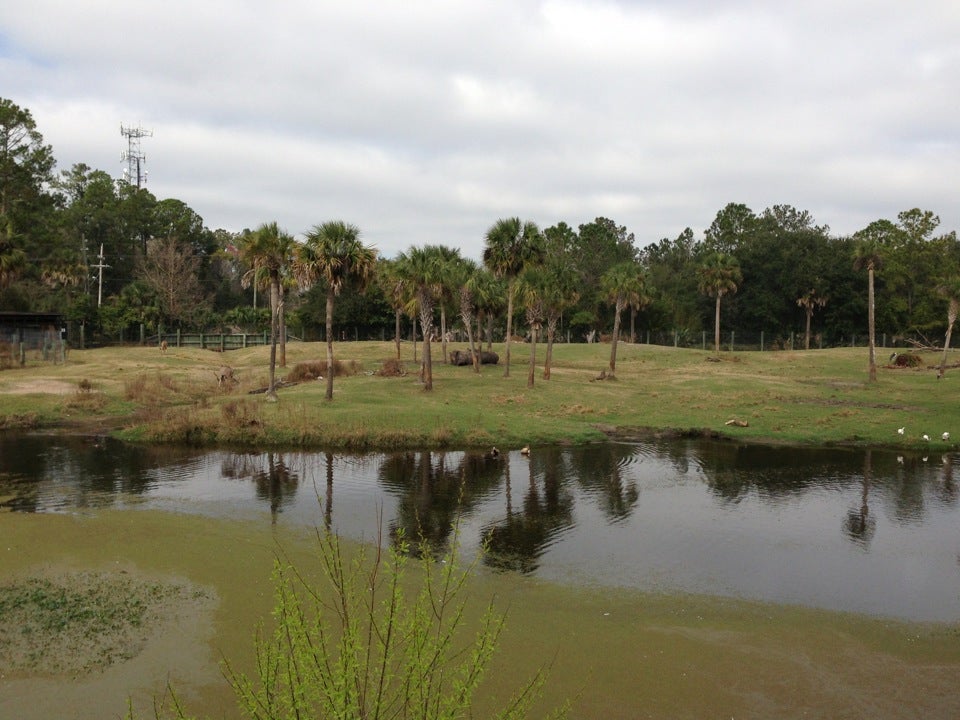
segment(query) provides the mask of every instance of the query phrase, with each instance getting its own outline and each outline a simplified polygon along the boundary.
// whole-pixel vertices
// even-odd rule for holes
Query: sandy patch
[[[77,392],[78,386],[74,383],[70,383],[62,381],[45,379],[36,379],[38,380],[21,381],[4,388],[3,392],[7,394],[51,394],[62,395],[71,394]]]

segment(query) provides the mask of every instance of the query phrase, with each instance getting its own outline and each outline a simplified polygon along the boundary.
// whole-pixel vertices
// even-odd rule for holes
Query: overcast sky
[[[914,206],[937,213],[943,231],[960,230],[960,5],[957,0],[804,0],[800,2],[677,0],[590,2],[578,0],[277,0],[273,2],[213,0],[6,0],[0,3],[0,95],[30,110],[63,170],[81,162],[121,177],[122,124],[152,131],[142,142],[151,193],[187,202],[209,227],[237,231],[273,220],[297,236],[326,219],[343,219],[360,226],[364,239],[389,257],[413,245],[445,243],[479,259],[485,231],[498,218],[516,215],[545,227],[564,220],[573,227],[602,215],[628,227],[640,247],[691,227],[699,238],[721,208],[733,201],[759,212],[775,204],[792,204],[843,235]]]

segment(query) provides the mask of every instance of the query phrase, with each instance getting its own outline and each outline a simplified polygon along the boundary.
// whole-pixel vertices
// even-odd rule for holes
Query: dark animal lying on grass
[[[472,365],[472,353],[468,351],[455,350],[450,353],[449,358],[450,365],[463,366]],[[480,364],[498,364],[499,358],[497,353],[486,351],[480,351],[479,356]]]

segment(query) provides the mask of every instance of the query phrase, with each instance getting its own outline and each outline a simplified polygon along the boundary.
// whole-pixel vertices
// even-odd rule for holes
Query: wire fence
[[[722,332],[720,336],[720,349],[726,351],[774,351],[807,349],[807,341],[804,333],[739,332],[732,330]],[[663,346],[691,349],[713,350],[715,346],[715,333],[711,331],[692,332],[688,331],[659,332],[647,331],[636,334],[635,342]],[[809,342],[809,349],[820,349],[842,347],[867,347],[869,340],[868,334],[828,337],[821,334],[811,335]],[[923,338],[894,334],[880,333],[875,336],[877,348],[903,349],[929,345]]]

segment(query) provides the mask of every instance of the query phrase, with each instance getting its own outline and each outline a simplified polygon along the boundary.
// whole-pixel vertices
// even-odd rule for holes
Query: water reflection
[[[270,451],[264,454],[233,454],[224,458],[221,464],[221,472],[224,478],[253,481],[257,498],[268,502],[273,523],[277,523],[277,517],[284,506],[295,502],[299,481],[298,473],[290,469],[284,454]]]
[[[140,495],[150,488],[156,477],[155,472],[158,468],[178,468],[188,472],[191,462],[198,454],[195,450],[181,448],[135,447],[100,436],[23,435],[0,432],[0,507],[18,511],[37,512],[114,505],[119,497]]]
[[[859,509],[848,510],[844,524],[844,529],[850,539],[864,547],[868,546],[876,528],[876,519],[870,516],[869,509],[869,492],[871,469],[872,451],[868,449],[864,455],[864,469],[862,479],[862,491]]]
[[[492,569],[581,583],[714,593],[922,619],[960,619],[960,514],[952,455],[929,457],[837,448],[817,450],[699,441],[605,444],[576,448],[536,448],[529,458],[512,451],[495,458],[472,452],[410,452],[358,455],[323,452],[238,452],[128,446],[105,439],[36,435],[0,435],[0,508],[22,512],[70,512],[102,507],[154,508],[306,526],[324,526],[351,537],[368,540],[382,534],[411,541],[414,552],[444,553],[452,541],[451,528],[459,512],[462,550],[471,553],[485,547],[482,562]]]
[[[512,491],[506,492],[506,513],[504,518],[483,528],[483,542],[486,550],[482,561],[489,566],[504,570],[514,570],[530,574],[538,568],[538,559],[561,531],[573,525],[573,495],[562,487],[562,459],[560,453],[550,452],[522,458],[528,473],[527,487],[523,490],[520,510],[515,510],[512,501]],[[509,478],[509,467],[506,471]]]
[[[468,515],[474,510],[481,498],[495,488],[501,478],[504,468],[501,458],[491,458],[478,453],[455,453],[422,451],[397,453],[387,456],[380,466],[378,476],[381,486],[399,498],[396,516],[389,521],[388,530],[395,543],[401,536],[410,544],[411,552],[418,555],[425,550],[439,557],[448,550],[457,513]]]

